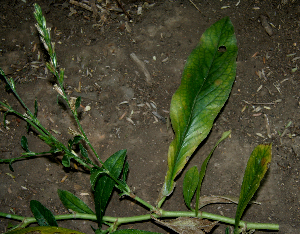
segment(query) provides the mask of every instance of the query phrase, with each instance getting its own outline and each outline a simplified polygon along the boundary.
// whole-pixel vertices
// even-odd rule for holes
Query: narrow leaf
[[[183,183],[183,194],[185,202],[188,208],[191,210],[191,206],[190,205],[198,184],[199,180],[199,172],[197,166],[195,166],[191,168],[186,172]]]
[[[63,86],[64,78],[64,69],[60,69],[59,79],[58,79],[60,86]]]
[[[58,192],[57,190],[60,199],[65,207],[74,211],[74,212],[90,214],[95,214],[82,200],[73,194],[65,190],[62,190],[58,189]]]
[[[121,230],[118,230],[114,232],[111,233],[113,234],[159,234],[161,233],[146,231],[144,231],[136,229],[125,229]]]
[[[13,173],[14,171],[14,170],[12,166],[12,164],[14,161],[15,160],[11,160],[9,163],[9,168]]]
[[[67,154],[65,153],[62,159],[62,163],[64,167],[70,167],[70,161],[71,157]]]
[[[200,193],[202,184],[206,171],[207,166],[210,159],[213,153],[217,146],[231,134],[231,131],[226,131],[228,132],[224,132],[221,137],[215,145],[208,156],[207,157],[202,164],[201,169],[199,175],[199,181],[197,189],[196,201],[196,205],[195,209],[196,213],[196,217],[198,215],[199,203]]]
[[[212,127],[214,120],[228,98],[236,75],[236,66],[237,48],[233,25],[227,16],[214,24],[203,34],[197,47],[193,50],[188,59],[185,66],[180,87],[175,93],[172,98],[170,110],[171,123],[175,133],[175,138],[170,145],[168,155],[168,170],[163,187],[161,195],[162,200],[171,194],[174,188],[175,184],[174,180],[184,167],[190,157],[201,142],[206,138]],[[218,49],[225,48],[225,52]]]
[[[38,110],[38,106],[37,99],[35,99],[34,108],[35,109],[34,113],[34,117],[37,117]]]
[[[15,84],[13,78],[8,79],[10,80],[10,86],[12,90],[15,90]]]
[[[124,165],[122,179],[123,182],[126,182],[128,173],[129,171],[129,164],[127,160],[126,160]]]
[[[22,136],[21,139],[21,145],[23,149],[27,152],[30,152],[28,148],[28,142],[26,137],[24,136]]]
[[[109,200],[116,182],[111,178],[107,175],[102,175],[97,181],[95,187],[95,207],[98,225],[100,229],[102,225],[102,219],[106,209]],[[104,165],[109,171],[110,175],[111,175],[115,178],[119,177],[122,171],[126,155],[126,150],[120,150],[111,156],[105,161]]]
[[[240,196],[238,205],[235,218],[235,232],[233,233],[238,233],[238,225],[244,211],[246,207],[260,185],[260,183],[266,172],[268,168],[271,161],[272,153],[272,144],[267,144],[265,145],[258,145],[253,151],[248,161],[244,176],[243,181],[241,188]]]
[[[34,200],[31,200],[30,203],[30,207],[33,214],[35,218],[40,226],[58,226],[54,216],[51,211],[44,206],[38,201]]]
[[[88,163],[92,163],[92,162],[88,156],[88,152],[87,151],[82,144],[79,144],[79,148],[82,156],[84,157],[87,162]]]
[[[78,111],[76,110],[80,107],[81,101],[81,96],[80,96],[76,99],[75,106],[75,111]]]
[[[73,145],[76,144],[78,144],[81,139],[82,141],[83,137],[80,135],[78,135],[74,137],[73,141]]]
[[[73,140],[69,139],[68,142],[68,149],[71,150],[72,150],[73,142]]]

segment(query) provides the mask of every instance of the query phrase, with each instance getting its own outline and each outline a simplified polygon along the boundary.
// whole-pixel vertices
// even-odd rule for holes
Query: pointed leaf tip
[[[30,203],[30,207],[33,214],[35,218],[40,226],[53,226],[57,227],[58,225],[54,216],[51,211],[41,204],[39,201],[35,200],[31,200]]]
[[[197,166],[194,166],[187,171],[184,178],[183,187],[183,193],[185,202],[188,208],[191,209],[191,201],[195,193],[199,180],[199,172]]]
[[[238,225],[244,211],[246,207],[255,193],[259,187],[260,183],[268,169],[272,156],[272,144],[263,144],[257,146],[253,151],[248,161],[246,169],[244,175],[243,182],[241,188],[240,196],[235,219],[235,232],[233,233],[238,233]]]

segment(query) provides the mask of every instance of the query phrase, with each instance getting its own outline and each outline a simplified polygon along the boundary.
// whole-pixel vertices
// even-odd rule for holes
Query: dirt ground
[[[187,168],[196,165],[200,166],[204,158],[224,131],[232,130],[231,138],[224,141],[216,150],[210,162],[203,186],[202,195],[223,195],[238,196],[247,160],[257,144],[273,142],[273,158],[267,174],[255,198],[262,205],[250,205],[243,217],[244,221],[275,223],[280,224],[280,231],[267,233],[300,233],[299,174],[300,167],[299,80],[300,32],[300,3],[292,0],[240,1],[215,0],[209,1],[194,0],[195,7],[190,1],[156,1],[144,2],[124,1],[123,6],[130,16],[130,20],[114,3],[105,5],[109,11],[94,20],[90,11],[63,1],[2,0],[0,6],[0,67],[16,81],[18,92],[31,109],[36,97],[39,104],[39,118],[46,128],[52,130],[56,137],[65,142],[71,137],[67,128],[77,129],[68,111],[55,103],[57,94],[53,88],[53,77],[45,68],[44,63],[47,59],[34,26],[33,3],[38,2],[44,13],[55,45],[59,66],[65,69],[65,85],[71,97],[82,96],[81,122],[90,140],[103,160],[118,150],[126,148],[130,169],[128,183],[136,195],[154,204],[164,180],[167,167],[167,148],[173,137],[173,131],[167,129],[167,125],[153,116],[153,110],[167,118],[172,95],[179,86],[185,61],[205,30],[222,17],[229,16],[235,28],[239,51],[237,62],[237,75],[230,98],[217,119],[210,135],[193,156]],[[64,169],[60,160],[49,155],[13,163],[14,172],[10,171],[7,164],[0,164],[0,211],[25,216],[32,216],[29,205],[30,199],[38,200],[56,214],[68,213],[59,200],[57,189],[68,190],[84,200],[90,207],[94,206],[89,181],[89,175],[79,168]],[[18,157],[23,151],[19,142],[23,134],[27,136],[30,149],[37,152],[45,151],[49,148],[32,133],[26,134],[26,124],[17,117],[11,115],[7,117],[9,129],[5,129],[1,119],[0,132],[0,158]],[[128,199],[120,200],[115,192],[105,215],[112,216],[129,216],[146,214],[147,210]],[[182,195],[182,175],[173,194],[161,208],[168,210],[187,210]],[[90,225],[96,227],[96,223],[78,220],[58,221],[59,226],[70,228],[87,233],[93,233]],[[134,228],[163,233],[174,233],[168,229],[151,222],[124,225],[120,228]],[[219,204],[205,207],[204,211],[234,217],[236,206]],[[0,80],[0,97],[21,112],[23,111],[12,95],[5,92],[5,82]],[[144,63],[151,76],[152,84],[148,86],[144,74],[130,56],[133,52]],[[0,218],[0,231],[5,232],[10,222],[16,225],[16,221]],[[224,233],[226,226],[221,223],[211,233]],[[272,32],[267,32],[261,23],[266,20]],[[86,106],[92,107],[89,111],[83,111]]]

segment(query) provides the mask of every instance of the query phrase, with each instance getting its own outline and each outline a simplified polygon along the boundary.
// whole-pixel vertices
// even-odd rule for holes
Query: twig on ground
[[[127,11],[126,11],[121,2],[121,0],[116,0],[116,1],[120,7],[123,11],[125,15],[126,15],[129,20],[131,20],[131,17]]]
[[[189,0],[194,7],[201,13],[201,12],[197,6],[196,6],[192,0]]]
[[[70,4],[72,4],[83,8],[89,11],[93,12],[93,11],[92,7],[89,6],[81,2],[76,1],[74,0],[70,0]]]
[[[131,53],[130,56],[133,61],[137,64],[140,69],[141,70],[142,70],[146,78],[146,81],[148,85],[151,85],[152,84],[152,80],[151,76],[144,63],[145,62],[143,62],[137,57],[135,53]]]

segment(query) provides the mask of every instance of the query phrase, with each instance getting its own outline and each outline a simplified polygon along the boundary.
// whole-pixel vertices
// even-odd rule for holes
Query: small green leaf
[[[195,166],[191,168],[186,172],[183,183],[183,194],[185,202],[188,208],[191,210],[191,201],[193,197],[197,187],[199,180],[199,172],[197,166]]]
[[[71,150],[72,150],[73,142],[70,138],[68,141],[68,149]]]
[[[272,153],[272,144],[268,144],[264,145],[258,145],[253,151],[248,161],[244,176],[243,181],[241,188],[240,196],[238,205],[235,218],[235,229],[234,234],[238,233],[238,225],[244,211],[249,202],[257,190],[260,185],[260,183],[266,172],[268,168],[271,161]]]
[[[81,199],[69,192],[65,190],[62,190],[58,189],[58,192],[57,190],[60,199],[65,207],[74,211],[74,212],[90,214],[94,214],[94,213]]]
[[[87,151],[81,143],[79,143],[79,147],[81,154],[85,159],[87,162],[88,163],[92,163],[92,162],[88,156],[88,152]]]
[[[146,231],[144,231],[136,229],[125,229],[121,230],[118,230],[114,232],[111,233],[113,234],[159,234],[161,233]]]
[[[79,144],[79,148],[82,156],[86,158],[88,158],[88,152],[87,151],[82,144]]]
[[[168,170],[159,200],[159,206],[165,198],[171,194],[175,186],[175,179],[184,167],[190,157],[198,146],[208,135],[213,125],[214,120],[227,100],[232,88],[236,73],[237,45],[233,25],[227,16],[214,24],[204,32],[197,47],[193,50],[186,62],[182,77],[181,85],[172,97],[170,112],[171,122],[176,136],[170,145],[168,153]],[[225,47],[225,53],[220,49]]]
[[[64,69],[60,69],[59,79],[58,79],[60,86],[62,86],[64,81]]]
[[[125,182],[126,182],[128,173],[129,171],[129,164],[127,160],[126,160],[124,164],[123,172],[122,177],[122,181]]]
[[[37,117],[38,110],[38,106],[37,99],[35,99],[35,103],[34,106],[35,110],[34,113],[34,117]]]
[[[77,97],[75,104],[75,110],[76,110],[80,107],[81,101],[81,96]]]
[[[51,211],[44,206],[38,201],[34,200],[31,200],[30,203],[30,207],[33,214],[35,218],[40,226],[58,226],[54,216]]]
[[[78,136],[75,136],[73,140],[73,144],[78,144],[81,139],[82,141],[83,137],[80,135],[76,135]]]
[[[212,149],[210,153],[204,161],[201,166],[201,169],[199,175],[199,181],[197,189],[196,201],[196,205],[195,210],[196,211],[195,215],[198,216],[199,203],[200,193],[201,188],[202,184],[206,171],[207,166],[210,159],[213,153],[217,146],[231,134],[231,131],[226,131],[228,132],[224,132],[221,137],[215,145],[213,149]]]
[[[65,153],[62,160],[62,163],[64,167],[70,167],[70,159],[73,158],[69,156],[71,155],[69,155],[66,153]]]
[[[22,136],[21,139],[21,145],[23,149],[27,152],[31,152],[30,151],[28,148],[28,142],[26,137],[24,136]]]
[[[13,173],[14,171],[14,170],[12,166],[12,164],[14,161],[15,160],[11,160],[9,163],[9,168]]]
[[[114,180],[107,175],[103,175],[96,181],[95,190],[95,207],[98,225],[100,229],[102,225],[102,219],[104,214],[110,197],[112,193],[114,187],[116,183]],[[126,150],[120,150],[111,156],[105,161],[104,166],[109,170],[109,174],[113,176],[114,178],[118,178],[120,175],[122,171],[126,155]]]
[[[10,78],[10,86],[12,90],[15,90],[15,84],[13,78]]]
[[[225,234],[230,234],[230,231],[228,226],[225,231]]]

